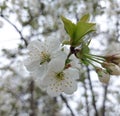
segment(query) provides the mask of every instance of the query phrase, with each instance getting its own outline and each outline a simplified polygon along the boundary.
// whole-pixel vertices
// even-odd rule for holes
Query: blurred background
[[[90,21],[96,23],[96,32],[88,36],[92,39],[90,47],[92,53],[102,55],[115,53],[120,51],[120,0],[0,0],[0,116],[120,116],[120,77],[116,76],[111,76],[109,84],[105,85],[101,83],[98,79],[97,75],[91,67],[81,66],[80,73],[80,80],[78,80],[78,90],[72,95],[67,95],[63,94],[60,96],[53,98],[49,96],[43,91],[40,89],[39,82],[37,83],[35,82],[35,78],[30,75],[25,68],[23,64],[24,59],[27,57],[27,52],[28,52],[26,48],[30,41],[37,40],[54,38],[63,39],[69,38],[64,29],[63,24],[60,18],[61,14],[74,22],[75,22],[83,15],[87,13],[91,15]]]

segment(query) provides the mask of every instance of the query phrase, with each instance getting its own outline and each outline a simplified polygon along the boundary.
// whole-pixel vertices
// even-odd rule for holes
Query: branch
[[[26,47],[28,44],[28,43],[24,37],[23,36],[21,32],[17,27],[18,26],[16,26],[9,20],[2,14],[0,14],[1,17],[11,25],[15,28],[15,30],[19,33],[20,37],[21,40],[24,41]]]
[[[83,86],[85,90],[85,97],[86,109],[87,116],[91,115],[89,113],[89,112],[88,99],[87,94],[87,90],[85,80],[83,83]]]
[[[30,116],[36,116],[35,111],[35,107],[34,94],[34,81],[32,79],[29,86],[30,88],[30,95],[31,93],[30,103],[31,111]]]
[[[68,102],[65,97],[61,94],[60,96],[62,100],[63,100],[67,107],[70,111],[71,112],[71,116],[75,116],[71,108],[68,103]]]
[[[94,108],[95,112],[95,116],[98,116],[98,113],[96,105],[95,97],[92,84],[90,77],[90,70],[88,66],[86,67],[87,69],[88,79],[90,87],[90,88],[92,95],[92,104]]]
[[[104,96],[102,109],[102,116],[105,116],[105,111],[106,107],[105,109],[106,106],[105,105],[107,96],[107,92],[108,84],[104,85]]]

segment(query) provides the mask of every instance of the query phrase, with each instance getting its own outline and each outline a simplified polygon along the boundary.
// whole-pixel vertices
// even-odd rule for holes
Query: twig
[[[62,95],[60,95],[61,99],[63,100],[67,107],[70,111],[71,112],[71,116],[75,116],[71,108],[68,103],[68,102],[64,96]]]
[[[85,90],[85,98],[86,108],[87,116],[91,115],[89,113],[89,112],[88,99],[87,94],[87,90],[85,80],[83,83],[83,86]]]
[[[31,111],[30,116],[36,116],[35,113],[35,108],[34,95],[34,82],[35,81],[31,80],[30,85],[30,91],[31,95],[30,102]]]
[[[95,112],[95,116],[98,116],[98,111],[97,110],[95,98],[93,89],[92,84],[90,77],[90,70],[88,66],[86,66],[87,70],[88,78],[89,83],[91,92],[92,94],[92,104],[94,108]]]
[[[102,112],[102,116],[105,116],[105,108],[106,110],[105,106],[106,108],[105,104],[106,104],[107,92],[108,84],[106,85],[104,85],[104,96],[103,103]]]
[[[10,24],[14,27],[19,34],[20,35],[20,39],[24,41],[26,47],[28,44],[28,43],[24,37],[23,36],[20,30],[9,20],[2,14],[0,14],[1,17]]]

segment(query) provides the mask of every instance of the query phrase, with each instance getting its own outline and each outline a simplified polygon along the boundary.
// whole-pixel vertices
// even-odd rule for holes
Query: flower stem
[[[103,62],[98,61],[101,59],[96,60],[98,59],[91,57],[91,55],[85,54],[86,57],[92,61],[96,62],[100,64]]]
[[[92,57],[99,60],[104,61],[106,60],[102,57],[104,56],[100,56],[91,54],[86,54],[87,56]]]

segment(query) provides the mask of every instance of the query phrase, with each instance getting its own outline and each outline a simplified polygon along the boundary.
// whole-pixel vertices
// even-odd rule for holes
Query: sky
[[[2,27],[0,29],[0,53],[2,49],[5,48],[9,49],[13,49],[17,47],[18,43],[20,43],[19,36],[19,35],[13,27],[1,18],[0,17],[0,21],[4,22],[3,23]]]

